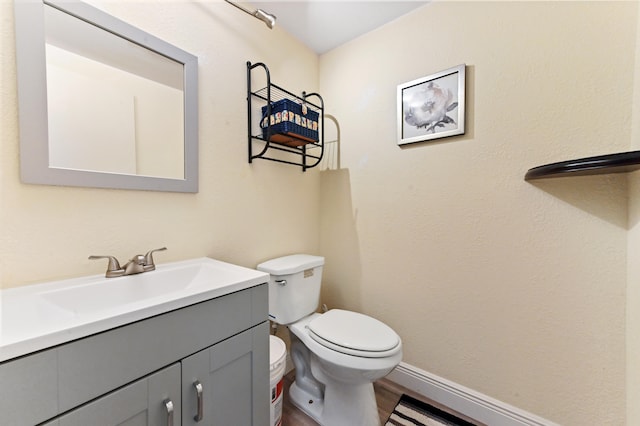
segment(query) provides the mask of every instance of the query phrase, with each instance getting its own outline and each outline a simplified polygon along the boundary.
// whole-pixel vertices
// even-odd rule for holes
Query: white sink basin
[[[106,278],[88,283],[41,293],[40,296],[46,301],[75,314],[94,314],[100,311],[155,298],[170,293],[178,292],[194,284],[194,280],[200,275],[202,280],[205,274],[200,274],[203,265],[188,265],[181,267],[151,271],[145,273],[114,278]]]
[[[266,273],[207,258],[158,265],[156,270],[139,274],[115,278],[106,278],[100,275],[45,283],[9,289],[0,291],[0,361],[79,338],[135,321],[242,290],[267,282],[270,276]]]

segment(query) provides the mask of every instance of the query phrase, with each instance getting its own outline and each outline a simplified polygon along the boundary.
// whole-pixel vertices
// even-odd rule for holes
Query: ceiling
[[[277,17],[276,25],[293,35],[318,54],[324,53],[361,35],[379,27],[429,2],[416,0],[404,1],[380,0],[375,1],[367,0],[336,1],[328,0],[292,0],[286,1],[252,0],[255,6]]]

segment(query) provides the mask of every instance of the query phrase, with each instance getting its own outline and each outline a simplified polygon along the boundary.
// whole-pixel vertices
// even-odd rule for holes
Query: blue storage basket
[[[318,142],[318,123],[319,113],[313,109],[305,107],[299,103],[289,99],[283,99],[272,103],[271,116],[267,118],[267,106],[262,107],[262,119],[261,124],[263,136],[266,140],[269,121],[271,124],[271,139],[276,142],[288,143],[295,145],[302,145],[308,142]],[[298,144],[291,138],[302,139]]]

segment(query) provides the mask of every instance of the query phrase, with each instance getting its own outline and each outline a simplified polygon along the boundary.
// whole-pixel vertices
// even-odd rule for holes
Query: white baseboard
[[[515,407],[425,371],[403,362],[388,375],[387,379],[469,417],[491,426],[558,426],[557,424]]]

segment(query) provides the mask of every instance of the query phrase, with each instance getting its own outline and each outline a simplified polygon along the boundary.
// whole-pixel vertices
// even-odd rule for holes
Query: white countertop
[[[268,281],[270,274],[207,258],[156,265],[156,270],[135,275],[108,279],[100,275],[37,284],[0,291],[0,362],[54,346],[143,319],[255,286]]]

